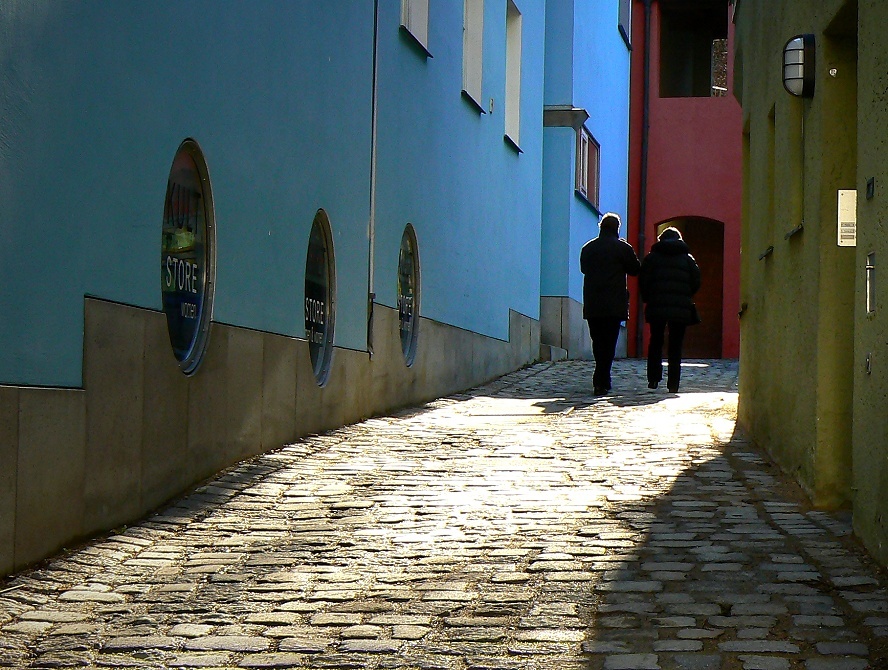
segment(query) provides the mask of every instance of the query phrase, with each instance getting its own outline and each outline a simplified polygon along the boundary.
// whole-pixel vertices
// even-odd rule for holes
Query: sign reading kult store
[[[164,207],[161,258],[161,284],[163,308],[166,315],[169,335],[174,354],[183,372],[189,375],[196,370],[206,347],[211,316],[215,269],[215,233],[212,198],[206,165],[199,147],[193,139],[184,140],[177,151],[169,176]]]

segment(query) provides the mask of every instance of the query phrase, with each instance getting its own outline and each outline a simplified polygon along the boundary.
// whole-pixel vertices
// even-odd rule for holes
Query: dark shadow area
[[[726,58],[724,54],[728,23],[728,0],[663,0],[660,4],[660,97],[699,97],[724,96],[726,92]]]
[[[632,504],[611,508],[607,514],[635,544],[616,560],[611,555],[603,564],[593,562],[589,569],[601,571],[595,587],[595,614],[583,648],[589,655],[588,668],[623,667],[660,669],[717,670],[724,668],[882,668],[885,662],[884,614],[888,605],[887,585],[879,570],[851,536],[850,520],[845,515],[814,511],[799,488],[785,477],[737,430],[725,443],[686,445],[692,466],[679,471],[667,490]]]

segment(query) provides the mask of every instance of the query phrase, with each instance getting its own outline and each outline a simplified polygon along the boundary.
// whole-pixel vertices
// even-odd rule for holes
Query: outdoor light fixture
[[[790,39],[786,44],[783,51],[783,84],[787,91],[794,96],[805,97],[812,97],[814,92],[815,48],[815,39],[813,34],[803,34]]]

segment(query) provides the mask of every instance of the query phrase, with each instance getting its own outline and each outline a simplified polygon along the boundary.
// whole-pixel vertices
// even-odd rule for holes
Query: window
[[[185,139],[177,150],[168,178],[162,225],[161,276],[162,305],[167,321],[168,331],[174,355],[185,375],[196,371],[207,345],[215,282],[215,230],[213,205],[207,167],[198,143],[192,139]]]
[[[520,140],[521,61],[522,53],[522,18],[521,14],[512,0],[507,0],[506,33],[506,69],[505,136],[518,148]]]
[[[725,0],[697,0],[693,3],[661,3],[660,30],[660,97],[700,97],[723,96],[727,94],[727,55],[728,5]]]
[[[314,374],[319,385],[323,386],[328,378],[332,353],[334,317],[335,277],[333,257],[332,235],[329,220],[324,210],[318,210],[314,218],[310,235],[306,263],[304,301],[305,327]]]
[[[483,30],[484,0],[464,0],[463,47],[463,92],[483,110],[482,97]]]
[[[401,26],[428,52],[428,46],[429,6],[429,0],[401,0]]]
[[[619,30],[628,48],[631,47],[631,28],[632,6],[632,0],[620,0],[619,9]]]
[[[599,145],[584,126],[579,129],[578,136],[576,178],[576,191],[598,209],[599,203],[600,150]]]
[[[400,339],[406,364],[411,367],[415,360],[418,329],[419,301],[419,258],[416,238],[413,226],[408,224],[403,232],[399,254],[398,275],[398,307]]]

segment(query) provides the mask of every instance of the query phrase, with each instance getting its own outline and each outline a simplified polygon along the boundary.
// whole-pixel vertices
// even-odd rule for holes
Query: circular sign
[[[183,372],[189,375],[195,371],[206,348],[212,309],[212,299],[215,269],[214,265],[215,239],[212,198],[206,165],[199,147],[195,141],[188,139],[181,144],[174,159],[169,176],[164,207],[161,258],[161,280],[162,302],[173,352]]]

